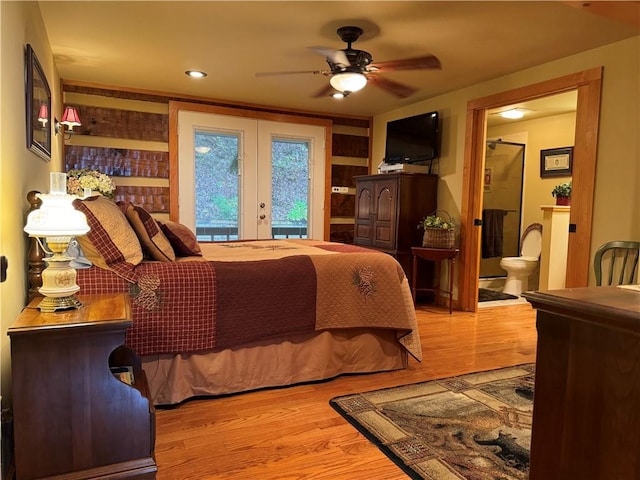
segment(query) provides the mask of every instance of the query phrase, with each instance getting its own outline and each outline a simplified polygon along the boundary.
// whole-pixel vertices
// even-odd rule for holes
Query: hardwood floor
[[[401,470],[330,407],[328,401],[335,396],[423,381],[535,361],[536,339],[535,310],[528,303],[514,306],[482,308],[476,313],[455,312],[450,316],[447,310],[431,306],[419,306],[417,311],[424,357],[420,364],[410,358],[409,369],[395,372],[340,377],[327,382],[253,392],[225,397],[189,401],[176,408],[157,410],[156,460],[159,467],[157,480],[258,480],[295,480],[302,479],[325,480],[403,480],[408,478]]]

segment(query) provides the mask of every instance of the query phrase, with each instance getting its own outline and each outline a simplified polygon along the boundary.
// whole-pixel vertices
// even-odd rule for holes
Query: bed
[[[410,288],[401,266],[389,255],[357,246],[314,240],[263,240],[199,243],[191,231],[177,222],[159,222],[141,207],[125,202],[114,203],[102,196],[74,201],[77,210],[84,211],[91,229],[87,236],[78,239],[81,253],[77,259],[79,266],[77,282],[84,294],[123,292],[131,296],[134,325],[127,331],[126,345],[139,353],[155,405],[176,404],[195,396],[227,394],[327,379],[343,374],[388,371],[406,368],[411,357],[418,361],[422,359],[420,340]]]

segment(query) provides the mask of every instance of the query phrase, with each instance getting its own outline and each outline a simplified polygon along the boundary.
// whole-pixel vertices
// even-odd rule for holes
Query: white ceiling
[[[64,79],[303,110],[339,114],[370,116],[490,79],[640,34],[640,2],[572,2],[550,1],[396,1],[382,2],[360,1],[253,1],[115,1],[111,2],[83,1],[66,2],[40,1],[40,8],[60,76]],[[440,59],[443,69],[379,73],[390,79],[419,89],[409,98],[399,99],[372,84],[340,101],[328,97],[312,98],[329,82],[327,77],[310,73],[257,77],[256,72],[323,70],[327,68],[324,58],[308,48],[316,45],[340,49],[346,46],[334,32],[343,25],[359,25],[365,33],[352,47],[370,52],[376,62],[433,54]],[[205,79],[190,79],[183,73],[189,69],[200,69],[209,73]]]

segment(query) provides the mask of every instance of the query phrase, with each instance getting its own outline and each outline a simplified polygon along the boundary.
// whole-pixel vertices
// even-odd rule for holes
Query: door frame
[[[459,308],[464,311],[477,312],[481,229],[474,223],[481,218],[482,205],[484,152],[486,137],[486,119],[488,110],[573,90],[578,92],[572,174],[572,206],[570,216],[570,225],[575,226],[575,231],[569,235],[566,282],[567,287],[580,287],[588,285],[597,153],[602,78],[603,66],[591,69],[511,90],[472,100],[467,103],[463,179],[463,195],[461,211],[461,248],[458,273]]]
[[[292,114],[270,112],[179,101],[169,101],[169,185],[170,221],[179,221],[179,180],[178,133],[179,129],[178,122],[178,112],[182,110],[223,115],[227,115],[278,122],[295,123],[324,127],[325,132],[324,136],[325,156],[323,202],[323,210],[324,240],[328,240],[330,235],[331,177],[332,133],[333,122],[329,119],[310,117]]]

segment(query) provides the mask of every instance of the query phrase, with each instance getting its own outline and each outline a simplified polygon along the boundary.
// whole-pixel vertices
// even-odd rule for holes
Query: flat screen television
[[[435,111],[406,118],[391,121],[387,123],[386,148],[384,162],[389,163],[415,163],[435,160],[439,154],[439,113]]]

